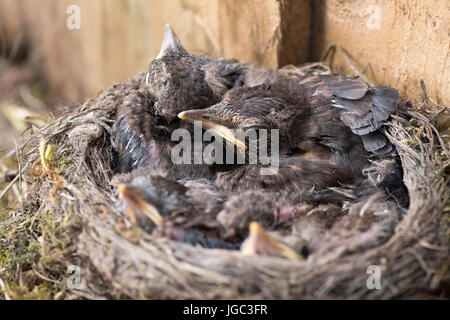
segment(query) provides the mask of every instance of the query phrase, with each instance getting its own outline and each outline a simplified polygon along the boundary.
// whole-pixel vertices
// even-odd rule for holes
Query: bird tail
[[[390,115],[396,111],[400,100],[398,91],[392,87],[386,86],[382,86],[368,87],[365,83],[354,80],[344,79],[338,76],[320,76],[323,84],[316,90],[332,95],[332,106],[338,110],[342,121],[356,134],[362,137],[363,144],[366,150],[372,152],[383,155],[391,153],[394,149],[392,145],[379,129],[390,116]]]

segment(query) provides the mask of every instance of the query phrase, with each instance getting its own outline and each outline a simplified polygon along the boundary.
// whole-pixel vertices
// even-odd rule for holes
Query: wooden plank
[[[444,105],[450,105],[450,2],[446,0],[424,1],[400,0],[385,1],[381,0],[354,0],[350,1],[330,0],[319,0],[314,2],[312,17],[313,21],[313,35],[311,53],[311,59],[315,60],[319,59],[329,44],[337,44],[344,48],[363,66],[370,63],[373,73],[372,79],[376,79],[378,83],[391,85],[399,89],[402,95],[411,99],[423,97],[419,82],[420,78],[424,80],[430,97],[437,102]],[[337,58],[336,65],[343,66],[345,70],[350,71],[342,59]]]

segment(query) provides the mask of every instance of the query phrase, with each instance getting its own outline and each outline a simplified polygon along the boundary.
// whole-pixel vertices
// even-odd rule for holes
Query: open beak
[[[178,114],[178,118],[195,123],[193,122],[198,121],[202,123],[202,125],[212,130],[216,133],[232,143],[245,151],[247,147],[244,142],[238,139],[232,131],[232,130],[222,125],[216,124],[208,120],[202,119],[202,115],[205,111],[201,109],[199,110],[194,110],[184,111]]]
[[[242,243],[241,248],[241,252],[245,254],[252,255],[282,256],[292,260],[302,260],[301,256],[294,251],[286,245],[280,242],[272,237],[256,222],[251,222],[249,229],[249,235],[247,239]]]
[[[153,221],[157,226],[163,223],[163,219],[158,210],[151,204],[141,199],[135,189],[137,187],[132,187],[124,185],[119,185],[118,190],[119,196],[136,215],[143,214]]]

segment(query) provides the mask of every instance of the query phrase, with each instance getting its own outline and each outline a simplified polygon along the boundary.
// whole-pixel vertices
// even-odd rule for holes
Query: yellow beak
[[[154,206],[147,202],[143,200],[134,192],[128,186],[124,185],[119,185],[118,188],[119,197],[124,200],[129,207],[135,212],[137,213],[141,212],[150,219],[157,225],[162,225],[163,219],[158,210]]]
[[[184,111],[178,114],[178,118],[188,121],[192,122],[196,121],[200,121],[204,126],[210,129],[232,143],[245,151],[247,147],[243,141],[239,140],[231,130],[225,126],[213,123],[213,122],[202,119],[198,116],[198,120],[196,116],[199,110],[194,110],[190,111]]]
[[[292,260],[302,260],[302,257],[293,250],[286,245],[280,242],[272,237],[256,222],[251,222],[249,229],[249,234],[248,238],[244,241],[241,247],[241,252],[245,254],[252,255],[282,256]]]

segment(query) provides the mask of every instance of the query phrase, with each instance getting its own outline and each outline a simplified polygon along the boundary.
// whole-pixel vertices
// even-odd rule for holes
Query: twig
[[[11,188],[17,181],[18,180],[20,175],[18,173],[13,180],[7,185],[0,195],[0,199],[4,198],[3,197]]]
[[[345,61],[350,67],[355,74],[361,78],[361,79],[372,87],[376,85],[375,84],[359,70],[345,50],[338,45],[332,44],[326,51],[324,55],[321,57],[321,61],[325,61],[329,54],[331,53],[330,64],[330,68],[332,68],[332,66],[334,58],[334,53],[337,52],[341,54]]]
[[[14,300],[9,296],[8,292],[8,289],[6,285],[0,277],[0,287],[4,293],[6,301],[7,300]]]
[[[37,110],[42,112],[42,111],[46,109],[46,106],[44,102],[43,102],[38,98],[32,95],[28,86],[22,85],[19,88],[19,92],[20,96],[24,103],[32,108],[32,109]]]
[[[47,281],[50,282],[58,284],[60,283],[60,281],[51,279],[39,273],[38,271],[33,268],[33,272],[39,277],[42,279]]]
[[[356,74],[365,82],[371,86],[375,86],[375,84],[371,81],[363,74],[358,69],[351,60],[349,56],[340,46],[336,45],[335,46],[336,50],[341,54],[346,62],[351,68],[355,74]]]
[[[22,168],[20,156],[19,149],[18,149],[16,140],[14,140],[16,151],[16,156],[18,164],[18,168],[19,184],[19,193],[22,194],[22,190],[23,191],[21,186],[22,184],[22,172],[21,174]]]
[[[426,103],[427,103],[429,99],[428,98],[426,87],[425,83],[423,79],[420,79],[420,83],[423,94],[423,102]]]
[[[14,149],[10,151],[5,155],[1,158],[0,157],[0,162],[2,162],[6,159],[11,157],[16,153],[16,149]]]
[[[438,131],[432,124],[428,122],[427,118],[422,115],[419,113],[409,110],[407,110],[406,113],[411,116],[412,116],[421,120],[422,122],[427,123],[432,130],[435,134],[443,150],[447,157],[448,158],[450,157],[450,153],[447,149],[445,143],[442,139]]]
[[[1,193],[0,196],[0,201],[3,197],[11,188],[19,179],[21,175],[22,174],[26,173],[31,166],[34,162],[37,157],[36,156],[28,162],[25,166],[22,171],[17,174],[14,178],[5,188]]]
[[[449,109],[449,107],[445,107],[433,113],[428,119],[430,122],[434,120],[434,118],[443,112],[448,111]]]

